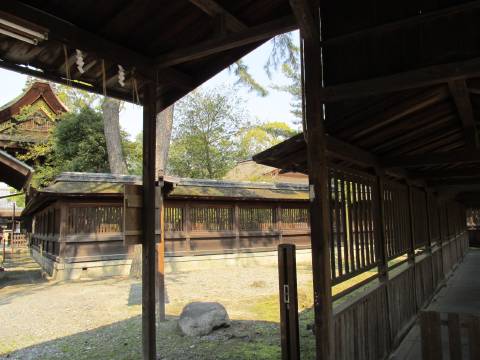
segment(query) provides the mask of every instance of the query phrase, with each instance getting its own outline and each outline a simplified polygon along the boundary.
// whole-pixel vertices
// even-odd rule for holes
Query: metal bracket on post
[[[282,360],[296,360],[300,359],[299,333],[298,308],[296,266],[295,249],[295,245],[291,244],[280,244],[278,247],[278,256],[280,304],[280,320],[281,336]]]

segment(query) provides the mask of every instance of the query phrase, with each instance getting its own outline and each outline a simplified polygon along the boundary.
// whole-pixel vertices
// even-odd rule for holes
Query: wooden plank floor
[[[426,309],[430,310],[443,312],[472,313],[480,314],[480,249],[470,249],[464,260],[457,268],[444,287],[437,293],[432,301]],[[391,360],[419,360],[422,358],[421,353],[421,346],[420,329],[417,322],[394,353],[390,357]],[[443,343],[444,353],[448,348],[446,343]],[[444,355],[444,359],[448,359],[448,355]]]

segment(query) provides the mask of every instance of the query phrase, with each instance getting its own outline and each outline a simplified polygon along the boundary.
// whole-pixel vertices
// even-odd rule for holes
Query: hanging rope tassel
[[[105,62],[102,58],[102,77],[103,95],[106,96],[107,96],[106,85],[106,75],[105,66]]]
[[[68,58],[68,53],[66,45],[64,44],[63,46],[65,62],[65,70],[67,82],[68,85],[71,86],[71,81],[70,68]]]

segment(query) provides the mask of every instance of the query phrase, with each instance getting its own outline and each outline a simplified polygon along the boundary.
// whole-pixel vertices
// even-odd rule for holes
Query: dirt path
[[[18,254],[7,266],[7,270],[0,279],[0,317],[2,325],[0,329],[0,356],[10,354],[9,358],[23,359],[56,358],[88,359],[105,351],[102,358],[139,358],[137,353],[141,348],[140,327],[141,303],[141,283],[138,279],[118,278],[64,282],[48,282],[41,279],[39,267],[27,256]],[[204,270],[166,274],[167,298],[167,315],[174,316],[179,314],[184,305],[192,301],[217,301],[224,304],[232,319],[237,320],[229,333],[225,335],[233,348],[238,345],[257,348],[269,354],[278,353],[278,342],[270,340],[278,334],[275,322],[278,318],[278,289],[277,270],[275,266],[253,266],[210,270]],[[203,345],[194,340],[182,338],[176,331],[175,320],[160,325],[160,337],[167,342],[159,344],[166,359],[175,354],[175,359],[191,359],[186,355],[190,346],[198,347],[198,355]],[[310,295],[306,289],[311,289],[311,275],[308,267],[299,267],[299,291],[308,303]],[[266,336],[268,340],[257,343],[251,339]],[[178,351],[186,346],[181,356]],[[119,345],[123,350],[119,354]],[[204,344],[208,354],[208,346]],[[225,358],[231,358],[226,353]]]

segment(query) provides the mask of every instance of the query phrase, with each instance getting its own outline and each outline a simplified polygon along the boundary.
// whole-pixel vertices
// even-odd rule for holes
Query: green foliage
[[[103,120],[101,114],[88,107],[83,107],[78,114],[74,113],[66,114],[54,130],[54,151],[55,155],[62,165],[63,171],[96,172],[109,172],[108,157],[103,129]]]
[[[142,149],[143,147],[142,141],[143,137],[143,133],[138,134],[134,141],[128,141],[128,134],[122,130],[122,144],[126,163],[130,174],[135,175],[142,175],[143,165],[142,161],[143,155]]]
[[[241,100],[231,91],[223,89],[203,90],[197,89],[179,102],[175,109],[175,120],[168,164],[168,171],[177,176],[201,178],[222,178],[234,164],[238,153],[238,146],[237,141],[239,132],[245,122],[245,111]]]
[[[300,72],[289,64],[282,64],[282,72],[285,77],[289,79],[290,83],[286,85],[279,85],[273,86],[274,89],[288,93],[292,96],[292,101],[290,104],[291,108],[291,112],[298,120],[299,123],[302,118],[302,100],[301,83],[301,79]]]
[[[18,156],[20,160],[33,164],[35,171],[32,182],[35,187],[47,186],[60,172],[68,171],[87,172],[109,172],[108,157],[101,113],[88,107],[84,107],[77,112],[64,114],[49,136],[47,141],[32,146],[26,154]],[[137,156],[135,143],[128,141],[126,132],[122,132],[122,142],[127,158],[131,159]]]
[[[240,137],[239,150],[238,159],[247,159],[258,153],[279,143],[295,135],[297,132],[284,122],[268,122],[260,125],[250,125],[241,130]]]
[[[243,85],[247,87],[251,91],[262,97],[269,95],[267,89],[255,80],[253,76],[249,73],[248,66],[241,60],[239,60],[232,65],[234,73],[237,77],[236,85]]]
[[[16,207],[23,208],[25,207],[25,196],[23,193],[22,195],[18,195],[10,197],[9,200],[15,202],[16,206]],[[19,191],[11,187],[9,187],[8,190],[10,194],[14,194],[19,192]]]

